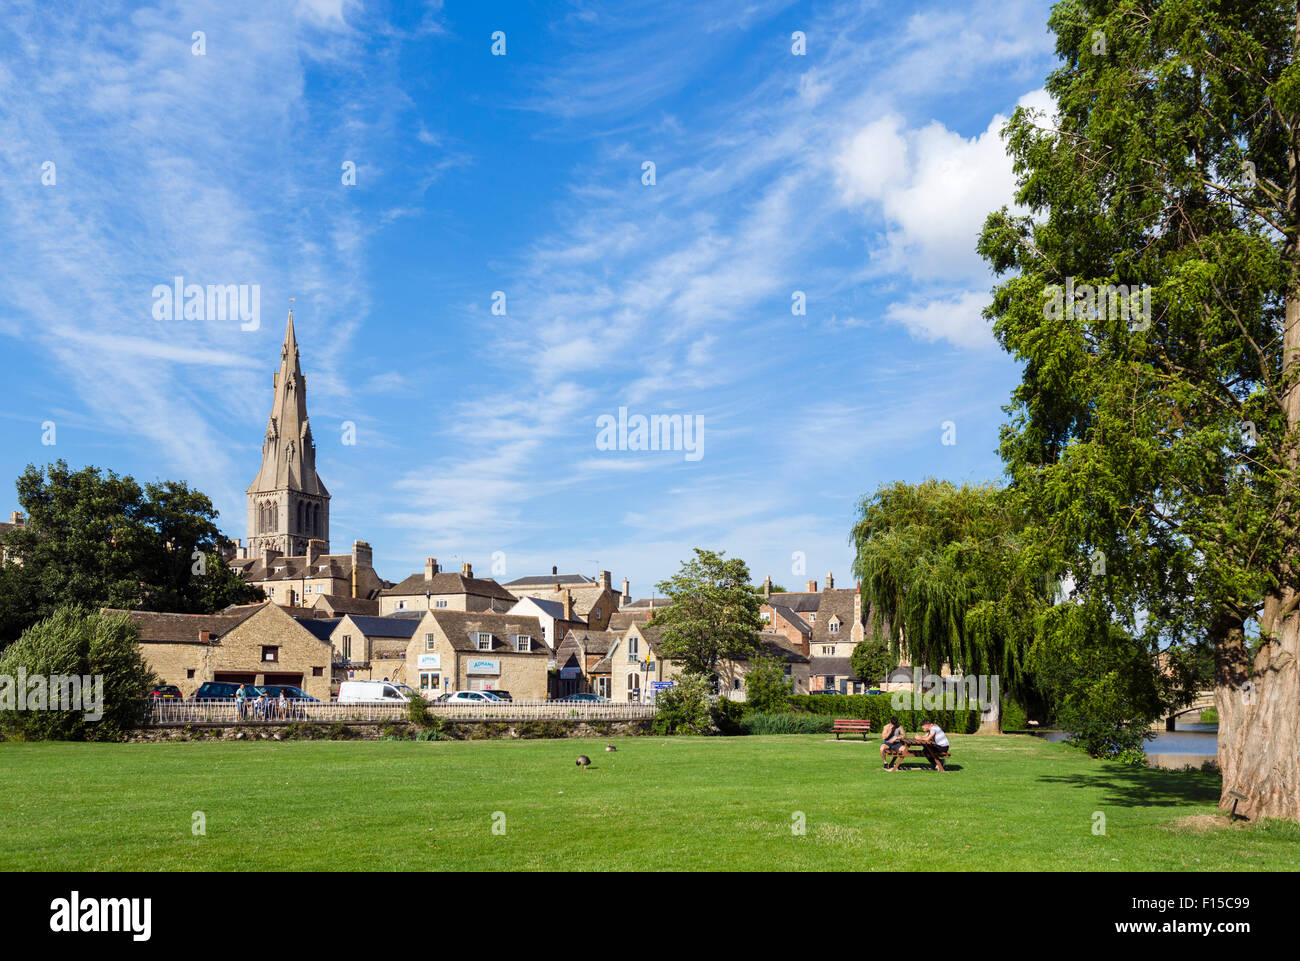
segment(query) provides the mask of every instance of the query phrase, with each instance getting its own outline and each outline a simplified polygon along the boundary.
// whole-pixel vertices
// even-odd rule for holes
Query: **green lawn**
[[[823,735],[722,738],[621,738],[611,754],[601,741],[558,740],[443,742],[213,742],[138,744],[0,744],[0,869],[94,870],[427,869],[897,869],[1136,870],[1300,869],[1300,827],[1285,825],[1200,831],[1173,826],[1184,817],[1215,814],[1219,778],[1210,774],[1161,772],[1096,762],[1065,746],[1023,736],[953,738],[953,771],[881,771],[877,740],[836,742]],[[206,837],[190,832],[195,810],[206,814]],[[1105,814],[1107,836],[1093,835],[1094,811]],[[795,811],[807,818],[805,835],[792,833]],[[504,812],[505,834],[493,834],[494,812]],[[573,765],[583,751],[594,761],[587,771]]]

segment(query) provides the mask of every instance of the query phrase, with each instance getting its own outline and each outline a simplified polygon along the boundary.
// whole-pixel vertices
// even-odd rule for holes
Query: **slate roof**
[[[601,601],[607,596],[604,590],[584,590],[572,590],[573,608],[575,615],[581,615],[585,618],[596,606],[603,604],[603,610],[618,611],[617,593],[611,591],[612,596],[605,602]],[[563,608],[564,598],[564,592],[544,591],[535,593],[519,594],[520,599],[527,597],[537,600],[559,603]]]
[[[852,589],[832,589],[823,591],[817,617],[812,626],[813,630],[812,644],[842,643],[850,641],[854,620],[856,591]],[[830,623],[836,616],[840,622],[840,629],[838,633],[830,633]]]
[[[249,558],[237,558],[230,561],[229,566],[247,580],[258,581],[276,581],[321,578],[350,579],[352,574],[352,554],[335,555],[318,555],[309,565],[306,556],[275,556],[268,567],[261,555]]]
[[[652,613],[649,609],[637,610],[630,610],[626,607],[611,616],[609,623],[609,629],[615,631],[625,631],[634,624],[643,624],[647,622]]]
[[[846,657],[815,656],[810,659],[810,675],[828,675],[857,678],[850,665],[850,659]]]
[[[350,615],[351,622],[367,637],[401,638],[408,639],[413,636],[425,612],[417,612],[421,615],[417,618],[382,617],[358,615]]]
[[[546,590],[558,583],[563,587],[577,588],[598,586],[599,582],[595,579],[582,574],[552,574],[548,575],[532,575],[515,579],[506,583],[504,587],[514,589],[514,593],[518,594],[520,589],[526,590],[534,587],[540,590]]]
[[[798,613],[817,612],[822,602],[823,592],[774,592],[766,599],[767,603],[774,607],[780,605]]]
[[[378,616],[379,612],[379,604],[377,599],[355,598],[343,595],[324,594],[315,596],[313,608],[320,609],[327,607],[336,614],[354,614]]]
[[[342,618],[300,617],[293,618],[303,627],[320,640],[328,641],[331,634]]]
[[[139,631],[140,643],[202,643],[199,636],[201,631],[209,631],[211,640],[216,640],[252,615],[256,609],[233,615],[201,615],[105,609],[105,613],[126,613]]]
[[[764,653],[788,663],[808,663],[810,659],[784,635],[766,632],[758,632],[759,638],[764,647]]]
[[[379,592],[379,596],[422,596],[427,593],[433,595],[465,594],[500,599],[514,603],[517,598],[493,579],[466,577],[461,573],[440,572],[427,580],[423,571],[411,575],[395,586]]]
[[[549,657],[552,651],[544,644],[541,623],[537,617],[483,612],[436,611],[428,612],[442,630],[455,650],[473,653],[505,653],[530,654]],[[534,640],[529,652],[516,652],[508,636],[515,634],[526,634]],[[482,632],[491,633],[493,638],[492,651],[480,651],[473,635]]]

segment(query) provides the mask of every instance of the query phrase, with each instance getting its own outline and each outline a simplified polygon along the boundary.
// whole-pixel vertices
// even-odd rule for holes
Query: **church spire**
[[[279,367],[273,378],[273,398],[263,445],[261,469],[247,491],[249,502],[249,541],[295,556],[306,552],[306,541],[313,538],[328,539],[328,493],[316,472],[314,444],[306,408],[306,381],[302,372],[291,305],[289,312]]]

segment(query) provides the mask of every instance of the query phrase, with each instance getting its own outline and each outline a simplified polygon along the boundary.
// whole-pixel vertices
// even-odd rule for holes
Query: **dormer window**
[[[840,623],[838,619],[834,618],[829,622],[828,627],[829,633],[835,634],[839,632],[840,628]]]
[[[531,652],[531,636],[527,635],[515,635],[514,640],[515,648],[516,652],[525,653]]]
[[[492,650],[492,633],[480,632],[476,634],[476,643],[478,651],[488,651]]]

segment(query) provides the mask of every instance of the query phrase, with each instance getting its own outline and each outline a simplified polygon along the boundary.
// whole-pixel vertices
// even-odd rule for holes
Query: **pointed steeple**
[[[249,541],[283,543],[283,552],[295,555],[305,548],[305,540],[314,537],[327,540],[329,494],[316,472],[314,444],[306,408],[306,381],[302,372],[291,306],[289,312],[279,367],[273,378],[273,399],[263,445],[261,469],[248,489],[250,526]]]

